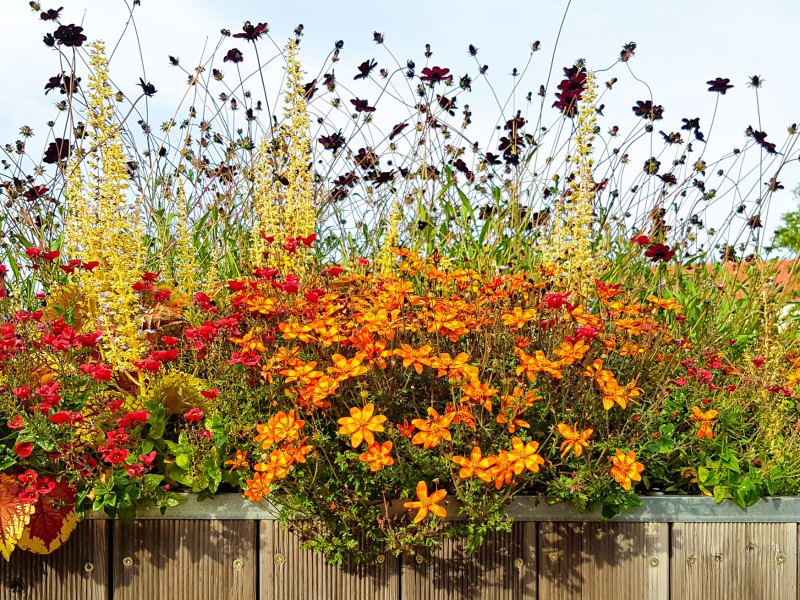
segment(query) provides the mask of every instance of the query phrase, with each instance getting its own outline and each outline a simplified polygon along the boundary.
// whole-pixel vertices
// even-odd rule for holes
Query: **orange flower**
[[[476,377],[471,379],[469,385],[461,387],[461,391],[466,395],[462,398],[462,402],[466,402],[471,401],[477,404],[482,404],[488,412],[492,412],[492,402],[491,397],[497,394],[499,390],[489,387],[489,383],[481,383]]]
[[[368,445],[374,444],[374,440],[373,432],[384,432],[384,427],[380,424],[386,421],[386,417],[381,415],[373,416],[374,408],[374,403],[368,403],[361,409],[354,407],[350,409],[350,417],[339,418],[338,423],[342,426],[338,432],[341,435],[351,435],[351,444],[353,448],[358,447],[365,439]]]
[[[315,370],[317,365],[315,361],[305,363],[299,362],[287,369],[281,370],[280,374],[285,376],[285,383],[291,383],[296,381],[304,385],[308,385],[322,376],[323,372]]]
[[[512,483],[515,472],[516,457],[507,451],[501,450],[495,458],[494,463],[486,473],[495,480],[495,486],[497,490],[500,490],[504,484],[509,485]]]
[[[350,378],[359,376],[369,371],[369,368],[361,364],[364,359],[364,355],[359,353],[356,356],[349,360],[345,357],[339,354],[334,354],[331,358],[335,365],[331,367],[326,370],[340,382]]]
[[[303,420],[296,420],[294,410],[288,412],[288,414],[281,411],[267,421],[267,425],[261,424],[256,426],[259,435],[253,439],[257,442],[262,442],[262,448],[267,449],[271,446],[277,443],[285,440],[292,441],[299,437],[299,431],[306,422]]]
[[[440,416],[434,408],[430,407],[427,409],[428,415],[428,419],[416,419],[412,420],[412,424],[420,431],[412,438],[412,443],[416,445],[423,444],[424,450],[438,445],[443,439],[450,441],[452,439],[448,428],[455,417],[455,413],[449,413]]]
[[[312,334],[311,336],[312,328],[309,324],[291,323],[280,323],[278,327],[283,334],[283,338],[287,340],[296,339],[304,344],[314,340],[314,336]]]
[[[456,377],[462,377],[466,379],[473,375],[477,376],[477,368],[468,364],[469,358],[467,354],[462,352],[453,359],[449,353],[443,353],[431,358],[431,367],[438,370],[437,377],[444,377],[449,376]]]
[[[606,386],[604,390],[603,405],[606,410],[610,410],[616,402],[623,409],[627,408],[627,403],[634,398],[639,396],[641,391],[638,387],[637,389],[632,382],[623,387],[619,387],[614,379],[614,383]]]
[[[545,372],[556,378],[561,379],[563,374],[559,371],[560,363],[556,361],[549,361],[542,350],[535,350],[533,357],[527,354],[518,348],[515,348],[515,353],[518,357],[520,363],[516,370],[517,376],[524,372],[531,381],[535,380],[536,376],[539,372]]]
[[[588,439],[594,431],[591,429],[586,429],[580,433],[564,423],[560,423],[557,427],[558,431],[565,439],[560,448],[562,458],[566,456],[573,448],[576,457],[580,457],[584,448],[588,448]]]
[[[509,458],[513,463],[513,467],[515,474],[519,475],[526,469],[534,473],[539,471],[539,465],[544,465],[544,460],[540,455],[535,452],[538,450],[538,442],[532,441],[526,444],[520,439],[516,437],[512,439],[512,446],[513,450],[509,453]]]
[[[404,368],[412,366],[418,374],[422,374],[423,370],[423,366],[430,366],[431,362],[428,356],[432,350],[431,345],[426,345],[418,349],[416,349],[407,344],[401,344],[401,348],[394,350],[394,354],[402,358]]]
[[[229,469],[231,472],[235,470],[240,468],[249,467],[249,463],[246,459],[248,454],[249,453],[245,451],[237,450],[234,458],[229,460],[225,461],[224,465],[229,466]]]
[[[374,443],[370,445],[368,450],[359,456],[360,460],[369,463],[370,470],[374,472],[379,470],[385,466],[390,466],[394,464],[394,460],[391,455],[391,451],[393,445],[391,441],[387,441],[382,444]]]
[[[683,307],[679,304],[675,298],[668,298],[664,299],[651,295],[648,299],[651,304],[655,305],[658,309],[680,311]]]
[[[231,342],[241,347],[246,351],[264,352],[266,351],[266,347],[262,341],[255,337],[255,330],[251,328],[243,337],[239,338],[234,337],[228,338]]]
[[[256,472],[253,478],[245,481],[248,487],[244,494],[247,499],[253,502],[257,502],[270,493],[269,481],[265,475]]]
[[[632,481],[641,481],[640,473],[644,470],[644,466],[640,463],[636,462],[636,454],[631,450],[627,454],[616,448],[616,456],[610,458],[613,465],[610,472],[616,482],[620,483],[625,490],[631,490]]]
[[[446,509],[438,505],[447,495],[445,490],[438,490],[429,496],[427,485],[424,481],[420,481],[416,488],[416,494],[419,501],[412,501],[404,503],[404,508],[415,509],[419,509],[413,521],[415,523],[422,521],[430,512],[442,518],[446,517]]]
[[[570,365],[583,359],[589,348],[584,339],[580,339],[576,344],[565,343],[553,353],[561,357],[561,364],[566,365]]]
[[[699,422],[699,428],[697,434],[698,439],[705,437],[710,440],[713,439],[713,434],[712,425],[715,421],[718,414],[718,410],[711,410],[704,412],[698,407],[694,406],[692,409],[693,414],[691,418],[694,420]]]
[[[536,311],[532,309],[523,310],[521,307],[517,306],[513,308],[511,313],[502,314],[502,321],[508,326],[517,328],[521,327],[526,323],[534,319],[536,315]]]
[[[480,447],[473,447],[469,458],[461,456],[454,456],[452,459],[454,463],[461,467],[459,477],[463,479],[468,479],[477,476],[483,479],[487,478],[486,470],[492,466],[496,460],[495,457],[482,457],[482,453]]]
[[[274,449],[269,456],[269,462],[259,462],[254,465],[254,470],[263,474],[267,482],[277,479],[283,478],[287,476],[293,462],[292,457],[282,450]]]

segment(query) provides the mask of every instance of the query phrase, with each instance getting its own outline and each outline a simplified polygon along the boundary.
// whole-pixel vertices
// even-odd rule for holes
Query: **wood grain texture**
[[[686,523],[673,525],[672,540],[671,590],[673,598],[707,600],[795,600],[797,596],[797,526],[793,524],[740,523],[734,524]]]
[[[667,600],[669,596],[669,525],[664,523],[541,523],[539,533],[539,600]]]
[[[22,551],[18,549],[13,552],[8,563],[0,557],[0,600],[105,600],[109,597],[108,542],[109,523],[100,521],[80,523],[65,544],[50,555],[40,555]]]
[[[321,554],[301,549],[298,536],[284,529],[277,521],[260,521],[261,548],[260,553],[260,600],[399,600],[399,559],[386,555],[385,560],[369,565],[337,567],[327,564]]]
[[[536,547],[537,523],[515,523],[510,533],[492,533],[474,556],[465,555],[463,539],[444,540],[440,550],[420,553],[416,556],[405,556],[402,565],[402,600],[519,600],[536,598],[536,568],[537,562]]]
[[[241,600],[256,600],[257,532],[257,521],[176,520],[172,521],[143,520],[127,525],[115,522],[113,563],[114,600],[168,599],[173,600],[218,600],[222,598]]]

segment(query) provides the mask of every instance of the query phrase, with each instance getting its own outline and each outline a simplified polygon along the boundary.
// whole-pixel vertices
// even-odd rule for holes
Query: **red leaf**
[[[74,510],[75,492],[66,482],[55,483],[54,489],[48,494],[40,496],[39,500],[35,503],[35,511],[18,542],[19,548],[38,554],[49,554],[61,546],[68,538],[77,525],[78,518]]]
[[[34,504],[22,502],[19,497],[22,487],[15,476],[4,473],[0,475],[0,553],[8,560],[18,541],[22,535],[25,527],[29,522],[35,508]]]

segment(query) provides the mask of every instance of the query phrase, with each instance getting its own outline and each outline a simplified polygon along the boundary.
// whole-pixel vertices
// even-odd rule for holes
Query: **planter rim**
[[[644,505],[612,518],[612,522],[735,523],[800,523],[800,497],[766,497],[744,510],[727,499],[718,505],[713,498],[705,496],[664,496],[639,496]],[[277,520],[277,509],[267,502],[253,503],[237,494],[220,494],[200,501],[196,494],[181,494],[182,502],[177,506],[169,508],[163,516],[156,507],[139,508],[136,519],[209,520]],[[541,497],[524,496],[515,498],[506,509],[515,522],[597,522],[603,520],[599,510],[581,511],[568,504],[562,503],[550,505]],[[107,519],[103,512],[87,512],[85,519]]]

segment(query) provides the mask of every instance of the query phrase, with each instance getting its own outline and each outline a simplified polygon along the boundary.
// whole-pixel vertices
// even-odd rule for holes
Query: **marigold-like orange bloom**
[[[373,432],[383,432],[385,428],[381,424],[386,421],[386,417],[382,415],[373,415],[375,407],[373,403],[368,403],[362,408],[350,408],[350,417],[339,418],[338,422],[341,426],[338,432],[341,435],[350,435],[352,448],[356,448],[365,440],[369,446],[375,442]]]
[[[718,411],[713,409],[705,412],[703,412],[699,407],[695,406],[691,409],[693,413],[692,419],[699,422],[699,428],[697,432],[697,438],[699,439],[706,438],[710,440],[713,439],[713,433],[712,424],[715,422],[718,415]]]
[[[519,365],[516,370],[517,375],[525,373],[529,380],[534,381],[538,373],[543,372],[549,374],[554,377],[559,379],[563,378],[560,369],[560,363],[556,361],[549,361],[542,350],[536,350],[533,356],[527,354],[518,348],[515,348],[515,353],[518,357],[519,361]]]
[[[402,343],[401,348],[393,350],[395,355],[403,359],[403,368],[413,367],[418,374],[422,374],[424,366],[431,366],[431,361],[428,356],[433,349],[429,344],[416,349],[408,344]]]
[[[375,472],[386,466],[390,466],[394,464],[394,460],[391,454],[393,444],[391,441],[387,441],[382,444],[374,443],[369,446],[368,450],[360,455],[359,459],[368,463],[371,471]]]
[[[253,440],[262,443],[262,448],[267,449],[271,446],[282,441],[293,441],[299,437],[299,431],[306,422],[303,420],[297,420],[295,416],[294,409],[288,413],[281,411],[268,420],[267,424],[260,424],[256,426],[258,434]]]
[[[278,326],[280,331],[283,333],[283,338],[287,340],[296,339],[302,343],[308,343],[314,340],[314,337],[311,332],[313,331],[311,326],[307,324],[295,323],[280,323]]]
[[[535,440],[525,443],[519,438],[512,438],[512,450],[508,455],[513,464],[514,473],[519,475],[526,469],[534,473],[539,471],[539,466],[544,464],[544,460],[537,452],[539,444]]]
[[[424,481],[420,481],[417,485],[416,490],[418,501],[405,502],[404,507],[410,509],[419,509],[413,521],[415,523],[422,521],[430,512],[442,518],[446,517],[446,509],[438,504],[447,496],[446,490],[438,490],[429,496],[427,485]]]
[[[317,363],[313,361],[306,363],[298,362],[287,369],[280,371],[280,374],[285,376],[285,383],[297,382],[304,385],[308,385],[322,377],[323,373],[316,370]]]
[[[476,377],[471,379],[469,385],[461,387],[461,391],[466,395],[462,398],[462,402],[466,402],[471,401],[483,405],[488,412],[492,412],[492,396],[496,395],[499,390],[490,387],[488,383],[481,383]]]
[[[504,484],[509,485],[512,483],[515,473],[516,457],[512,455],[509,451],[501,450],[495,458],[494,463],[487,472],[490,477],[494,479],[496,489],[500,490]]]
[[[412,439],[412,443],[416,445],[423,444],[424,449],[428,449],[437,445],[444,439],[450,442],[452,438],[448,428],[455,417],[455,413],[447,413],[440,416],[436,410],[431,407],[427,407],[428,419],[416,419],[412,420],[412,424],[419,430]]]
[[[229,467],[229,470],[232,471],[241,468],[249,467],[249,463],[247,459],[248,452],[246,451],[237,450],[234,458],[229,460],[225,461],[224,465]]]
[[[510,327],[519,328],[536,317],[536,311],[532,309],[523,310],[521,307],[517,306],[513,308],[512,313],[506,313],[501,316],[503,323]]]
[[[641,481],[640,473],[644,470],[644,466],[640,463],[636,462],[636,454],[631,450],[627,454],[620,449],[616,449],[616,455],[610,458],[613,466],[610,471],[616,482],[620,483],[625,490],[631,490],[632,481]]]
[[[328,367],[327,371],[339,381],[343,381],[347,379],[356,377],[368,372],[369,368],[363,365],[364,355],[359,353],[350,360],[340,354],[334,354],[331,358],[334,364],[332,367]]]
[[[574,430],[568,425],[564,423],[560,423],[557,427],[558,432],[565,438],[560,447],[562,458],[566,456],[570,451],[574,450],[575,456],[580,458],[584,448],[588,448],[588,438],[593,434],[593,429],[585,429],[581,432]]]
[[[275,307],[276,299],[271,297],[269,299],[259,295],[248,295],[241,298],[241,304],[245,306],[249,312],[255,312],[267,316],[273,315],[276,311]]]
[[[477,368],[469,364],[470,356],[462,352],[453,358],[449,353],[443,353],[431,358],[431,367],[438,370],[437,377],[460,377],[468,380],[473,375],[477,376],[478,372]]]
[[[260,338],[255,337],[255,331],[252,329],[240,338],[232,337],[228,338],[231,342],[241,347],[246,351],[253,351],[261,353],[266,351],[266,347]]]
[[[620,387],[615,383],[605,387],[603,399],[602,399],[605,410],[610,410],[616,402],[624,410],[629,402],[640,395],[641,390],[635,387],[635,384],[631,382],[624,387]]]
[[[664,299],[651,295],[648,299],[650,303],[661,309],[666,310],[680,311],[683,307],[679,304],[675,298],[668,298]]]
[[[461,456],[453,456],[452,461],[461,468],[458,476],[463,479],[468,479],[477,476],[483,479],[489,478],[486,472],[494,463],[496,459],[495,457],[482,457],[482,452],[480,447],[473,447],[469,458]]]
[[[259,462],[254,465],[254,470],[263,474],[268,483],[275,479],[281,479],[287,476],[290,468],[293,462],[292,457],[287,453],[279,449],[274,449],[269,456],[269,462]]]
[[[556,349],[554,353],[561,358],[561,365],[570,365],[583,359],[590,348],[584,339],[579,339],[576,344],[565,343],[558,349]]]
[[[245,481],[248,487],[244,492],[245,497],[252,502],[257,502],[261,500],[270,493],[269,479],[264,474],[256,473],[253,478]]]

